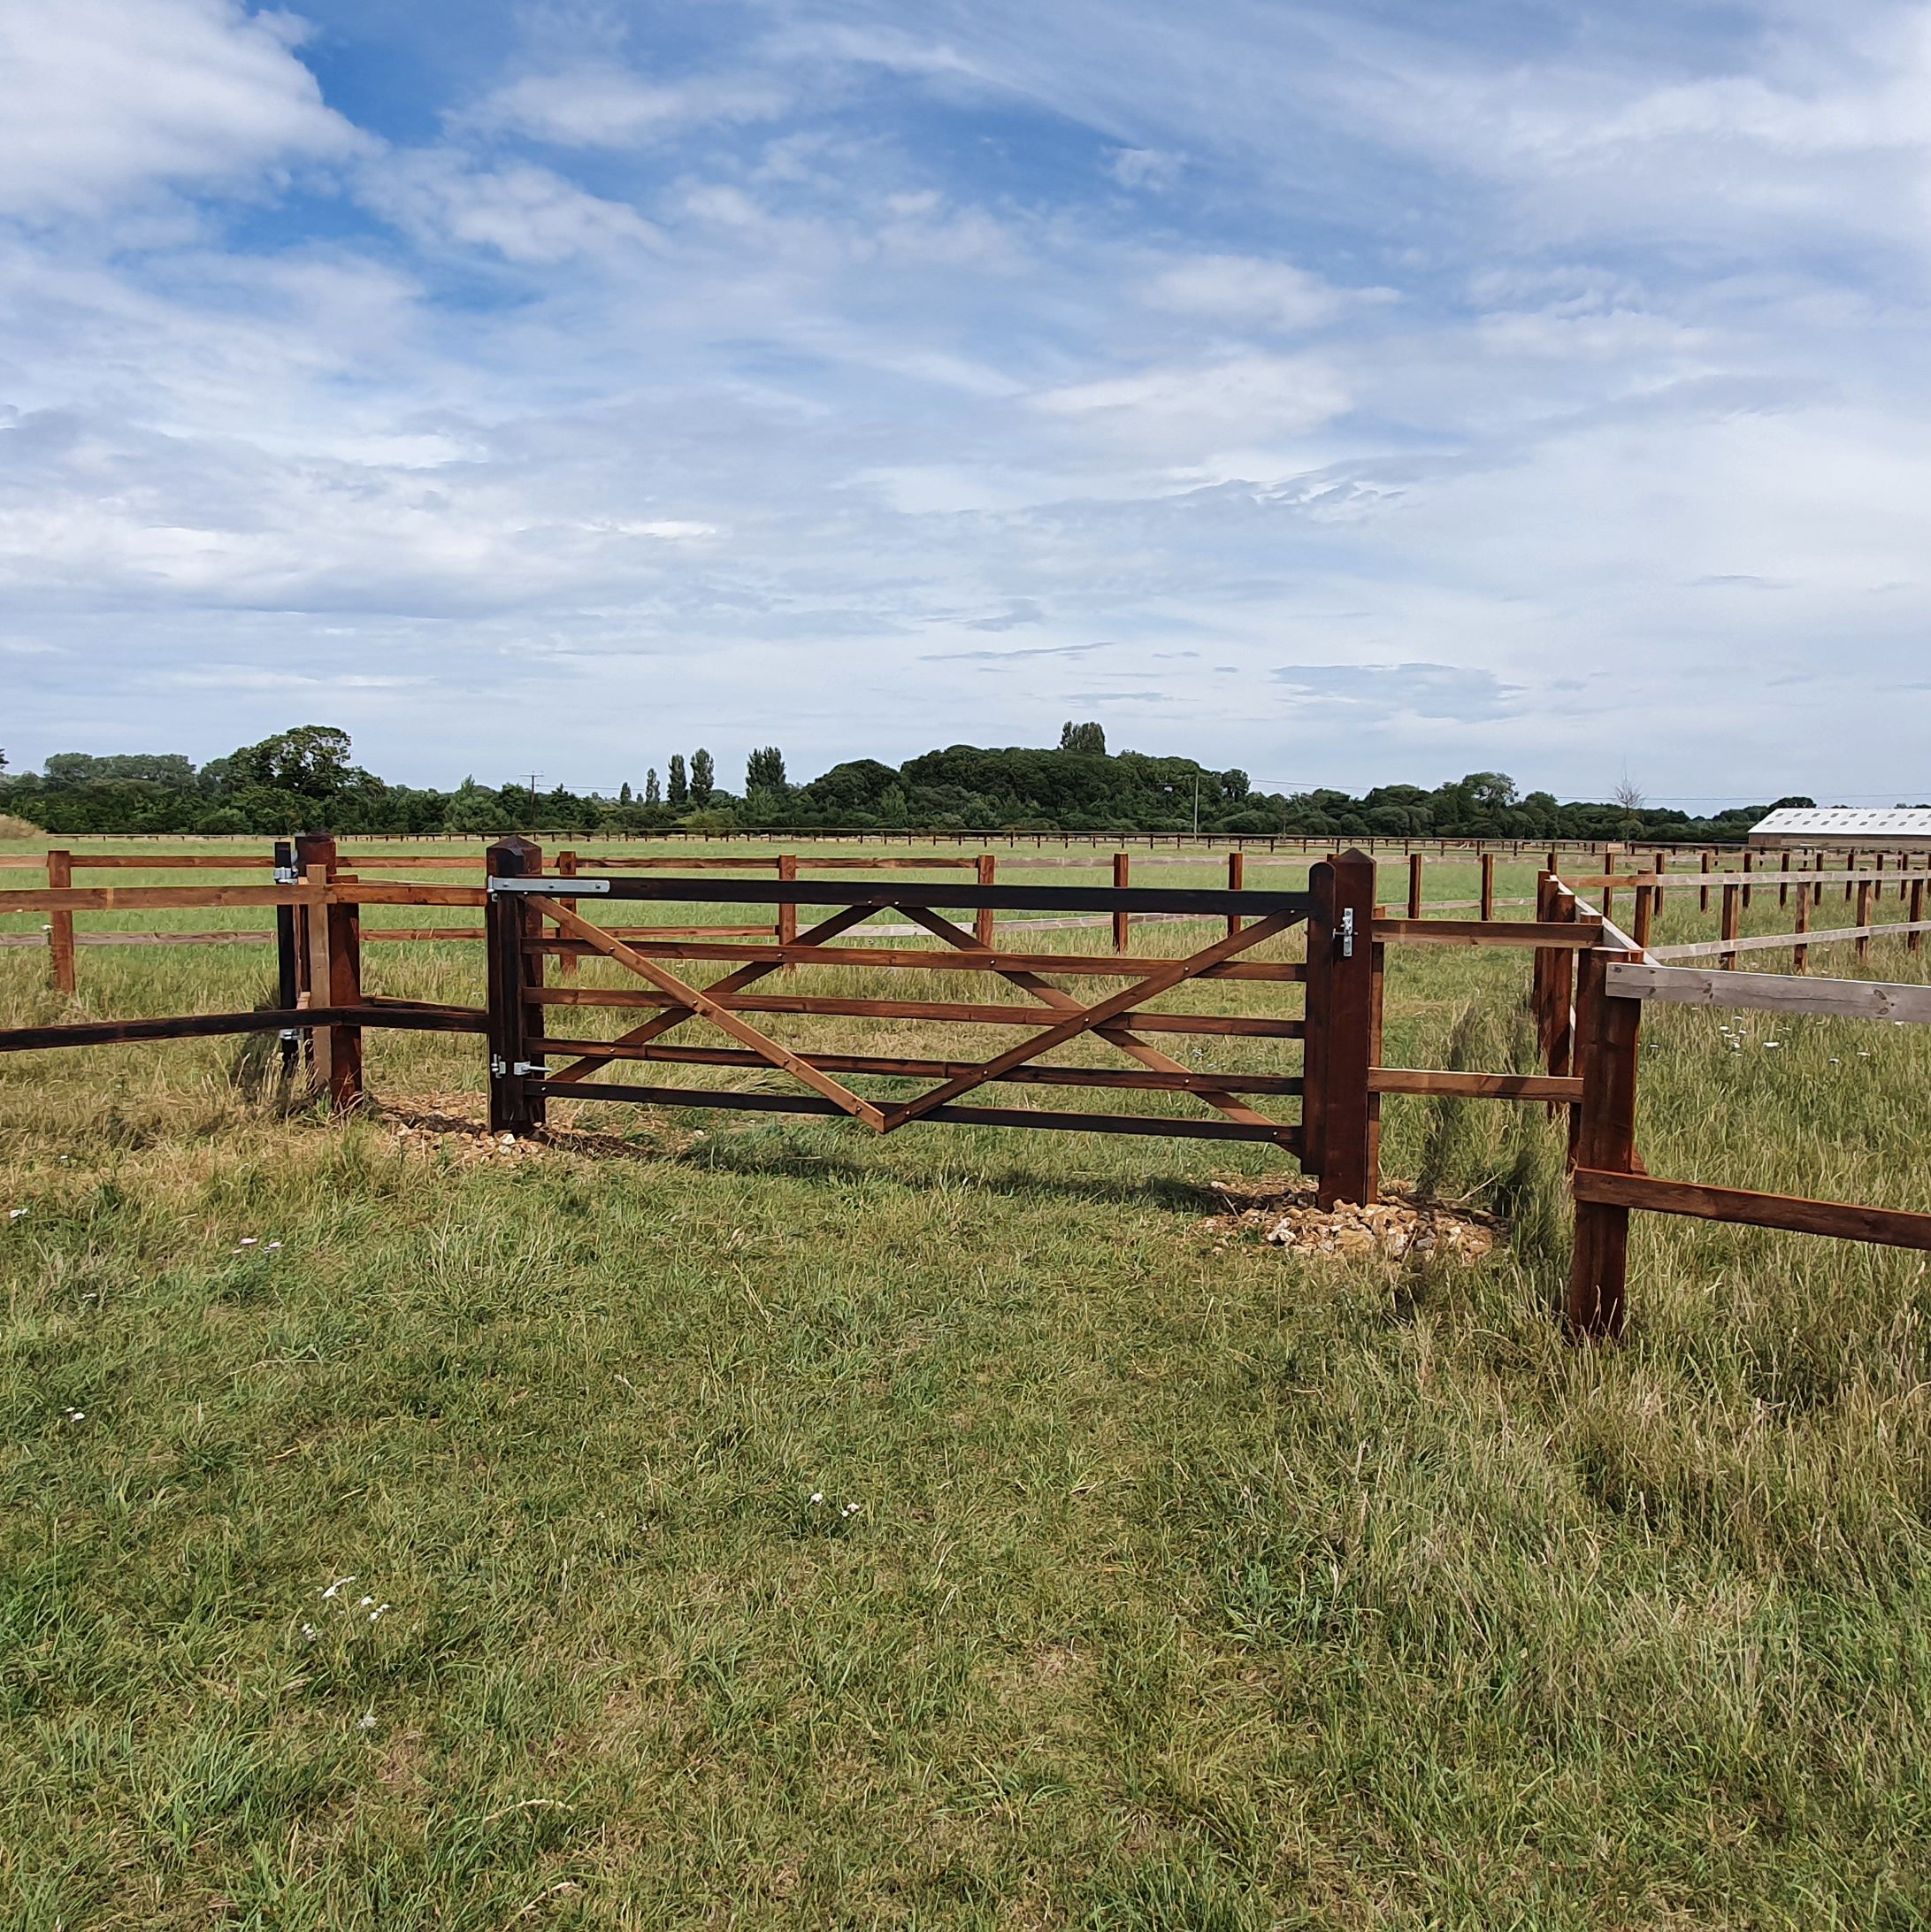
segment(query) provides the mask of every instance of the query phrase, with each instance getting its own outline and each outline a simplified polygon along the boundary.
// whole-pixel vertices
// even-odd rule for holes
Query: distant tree
[[[701,809],[708,805],[715,789],[715,778],[713,761],[708,750],[699,748],[692,755],[690,769],[689,788],[692,803]]]
[[[347,732],[333,726],[305,725],[278,733],[254,745],[239,748],[227,761],[229,783],[233,788],[258,787],[316,799],[331,799],[357,781],[369,778],[349,763],[352,741]]]
[[[1611,797],[1614,804],[1627,813],[1640,812],[1647,803],[1644,793],[1625,774],[1620,782],[1612,788]]]
[[[626,779],[620,785],[618,802],[622,805],[629,805],[632,800],[632,786]]]
[[[180,754],[127,754],[96,755],[80,753],[61,753],[49,755],[43,763],[43,777],[49,785],[65,786],[102,783],[145,782],[187,789],[193,786],[195,774],[192,762]]]
[[[644,797],[645,805],[655,806],[662,803],[662,792],[658,774],[655,768],[648,768],[647,773]]]
[[[1778,799],[1767,809],[1771,810],[1788,809],[1813,809],[1817,808],[1814,799],[1806,796],[1791,794]]]
[[[761,791],[781,795],[788,790],[784,755],[778,748],[771,746],[752,751],[747,760],[746,788],[747,795]]]
[[[1062,751],[1085,752],[1105,755],[1107,748],[1103,727],[1098,723],[1075,723],[1069,721],[1063,724],[1059,748]]]
[[[667,802],[673,809],[679,809],[688,806],[690,796],[684,756],[681,753],[673,753],[669,760]]]

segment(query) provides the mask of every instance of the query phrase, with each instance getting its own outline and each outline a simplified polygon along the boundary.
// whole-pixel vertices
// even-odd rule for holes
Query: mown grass
[[[238,1090],[232,1042],[0,1060],[1,1255],[0,1922],[23,1927],[1027,1926],[1241,1932],[1265,1927],[1917,1927],[1931,1915],[1927,1269],[1916,1256],[1651,1218],[1637,1226],[1630,1340],[1579,1352],[1551,1321],[1566,1253],[1559,1132],[1537,1108],[1388,1102],[1388,1169],[1512,1215],[1515,1242],[1475,1269],[1310,1261],[1212,1229],[1211,1177],[1276,1166],[1258,1149],[923,1126],[880,1142],[843,1126],[584,1107],[632,1154],[465,1165],[402,1154],[382,1118],[336,1126]],[[1656,1172],[1923,1206],[1927,1031],[1649,1012],[1640,1138]],[[1414,949],[1393,955],[1388,1056],[1412,1064],[1528,1065],[1524,955]],[[264,993],[264,954],[90,948],[80,954],[86,1009],[172,1011]],[[476,1043],[372,1037],[372,1085],[389,1100],[479,1088]],[[478,970],[464,947],[372,953],[372,988],[462,997]],[[0,1013],[49,1015],[39,954],[0,954]],[[1288,988],[1222,985],[1213,1003],[1278,1011]],[[1920,978],[1920,961],[1882,944],[1867,971]],[[856,1044],[857,1022],[810,1022],[794,1036]],[[927,1028],[917,1051],[984,1044]],[[1686,909],[1659,940],[1707,932]]]

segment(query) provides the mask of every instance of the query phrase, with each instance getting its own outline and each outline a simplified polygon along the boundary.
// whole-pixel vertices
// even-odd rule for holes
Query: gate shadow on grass
[[[1208,1183],[1168,1174],[1150,1174],[1141,1177],[1098,1174],[1054,1176],[1018,1166],[939,1159],[929,1166],[912,1169],[865,1161],[824,1144],[802,1143],[797,1128],[769,1125],[707,1139],[677,1155],[679,1164],[759,1178],[785,1177],[859,1184],[871,1182],[916,1191],[940,1183],[970,1184],[994,1197],[1055,1196],[1091,1202],[1155,1208],[1169,1212],[1199,1215],[1222,1211],[1225,1203]],[[1291,1162],[1284,1165],[1284,1179],[1299,1174]]]

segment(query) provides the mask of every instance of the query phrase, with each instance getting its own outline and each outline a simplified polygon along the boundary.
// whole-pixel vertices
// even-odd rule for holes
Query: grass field
[[[1516,1238],[1479,1266],[1314,1261],[1216,1230],[1214,1179],[1292,1171],[1263,1148],[922,1125],[882,1141],[838,1123],[560,1107],[604,1143],[516,1160],[404,1152],[388,1113],[340,1125],[279,1105],[257,1050],[222,1041],[1,1058],[0,1923],[11,1928],[965,1927],[1230,1932],[1270,1928],[1902,1928],[1931,1921],[1931,1278],[1923,1256],[1639,1217],[1628,1343],[1582,1352],[1552,1322],[1567,1250],[1559,1130],[1538,1108],[1389,1100],[1386,1169],[1508,1215]],[[1648,1010],[1639,1140],[1656,1173],[1923,1208],[1931,1029]],[[1526,954],[1416,947],[1391,954],[1387,1059],[1399,1064],[1529,1068]],[[119,1015],[252,1004],[272,973],[264,948],[82,948],[80,1010]],[[394,1109],[480,1097],[479,1042],[370,1035],[371,1090]],[[474,999],[477,948],[369,947],[370,991]],[[786,1037],[873,1051],[985,1051],[987,1034],[808,1021]],[[0,1025],[57,1016],[42,952],[0,949]],[[1223,984],[1199,1004],[1296,1012],[1294,988]],[[1292,1047],[1216,1041],[1207,1064],[1293,1070]],[[1865,974],[1922,979],[1922,958],[1881,942]],[[931,973],[920,997],[984,995],[969,977]],[[1688,901],[1656,939],[1708,936]],[[258,925],[261,914],[195,913],[181,926]],[[1441,868],[1437,896],[1471,896],[1473,874]],[[1190,929],[1148,926],[1135,947],[1162,952]],[[1773,892],[1745,930],[1779,930]]]

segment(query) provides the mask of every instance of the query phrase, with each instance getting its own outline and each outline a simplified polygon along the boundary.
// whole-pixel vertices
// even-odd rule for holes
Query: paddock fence
[[[919,1122],[1270,1143],[1297,1161],[1328,1206],[1376,1198],[1382,1101],[1408,1095],[1538,1103],[1567,1113],[1576,1228],[1567,1312],[1578,1336],[1614,1337],[1627,1320],[1628,1215],[1649,1210],[1931,1250],[1931,1215],[1650,1177],[1635,1141],[1641,1008],[1651,1001],[1931,1022],[1931,987],[1807,977],[1809,948],[1896,937],[1921,950],[1924,871],[1821,867],[1650,869],[1561,876],[1549,850],[1532,900],[1496,898],[1493,854],[1477,854],[1474,901],[1424,899],[1429,854],[1409,854],[1404,910],[1378,902],[1376,861],[1356,849],[1317,860],[1297,891],[1253,884],[1244,853],[1229,853],[1224,886],[1134,884],[1130,855],[1114,853],[1105,885],[1000,878],[997,855],[643,857],[557,853],[518,837],[489,847],[476,882],[365,878],[364,871],[471,870],[471,857],[347,853],[324,835],[305,835],[257,858],[167,855],[182,870],[271,869],[267,883],[77,886],[73,869],[157,869],[160,854],[48,855],[49,886],[0,890],[0,913],[42,915],[54,985],[73,991],[76,915],[260,908],[274,922],[247,935],[277,950],[275,1002],[257,1011],[59,1022],[0,1031],[0,1054],[276,1031],[286,1070],[342,1112],[364,1100],[363,1033],[385,1029],[478,1035],[486,1042],[492,1130],[540,1131],[549,1098],[846,1117],[881,1135]],[[1381,1052],[1386,948],[1408,944],[1527,949],[1539,1073],[1388,1067]],[[364,987],[365,939],[475,942],[485,954],[481,1004],[388,998]],[[780,1038],[788,1022],[816,1016],[854,1019],[879,1032],[925,1023],[1022,1036],[987,1054],[827,1051]],[[1181,1097],[1192,1114],[985,1103],[980,1089],[1012,1085]],[[1719,901],[1716,938],[1652,949],[1648,943],[1667,894]],[[918,975],[972,973],[1014,999],[923,1000]],[[697,1088],[609,1077],[648,1064],[716,1069],[736,1083]],[[1789,932],[1743,937],[1738,923],[1751,894],[1774,891],[1790,915]],[[812,991],[808,976],[827,968],[910,982],[905,993]],[[363,930],[369,906],[405,907],[472,923]],[[1073,928],[1106,933],[1111,950],[1050,951],[1025,935]],[[1856,925],[1820,929],[1808,910],[1840,886],[1856,908]],[[730,923],[619,923],[689,906],[742,912]],[[1179,943],[1156,954],[1130,949],[1132,926],[1167,922]],[[1238,1069],[1189,1064],[1212,1040],[1240,1044],[1250,1059]],[[1077,1041],[1113,1049],[1122,1064],[1070,1064],[1047,1056]],[[1282,1003],[1205,1005],[1226,986],[1282,988]],[[1790,952],[1792,975],[1742,970],[1743,954]],[[623,1031],[603,1039],[572,1024],[587,1013],[616,1014]],[[134,935],[166,943],[231,943],[230,933]],[[622,969],[617,985],[581,981],[588,958]],[[1894,887],[1908,916],[1886,923],[1874,916]],[[1633,933],[1612,916],[1615,893],[1630,894]]]

